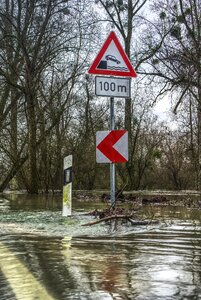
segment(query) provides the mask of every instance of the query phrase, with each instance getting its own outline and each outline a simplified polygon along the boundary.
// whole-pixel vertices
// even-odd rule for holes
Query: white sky
[[[163,98],[165,99],[158,100],[154,107],[153,108],[153,112],[158,115],[158,116],[161,121],[166,120],[169,118],[169,113],[171,109],[171,105],[169,100],[165,97]]]
[[[178,128],[178,124],[177,124],[176,120],[173,120],[172,106],[171,105],[170,99],[167,98],[169,97],[165,97],[162,99],[158,100],[154,107],[153,108],[153,113],[157,115],[159,119],[159,121],[164,122],[166,122],[167,125],[170,129],[175,130]],[[171,116],[172,114],[172,118]]]

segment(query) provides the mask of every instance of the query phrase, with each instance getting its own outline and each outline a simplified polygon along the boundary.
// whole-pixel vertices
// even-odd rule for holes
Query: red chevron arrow
[[[121,162],[127,162],[127,159],[123,156],[113,147],[121,138],[127,131],[125,130],[113,130],[97,145],[97,149],[103,153],[110,161],[114,163]]]

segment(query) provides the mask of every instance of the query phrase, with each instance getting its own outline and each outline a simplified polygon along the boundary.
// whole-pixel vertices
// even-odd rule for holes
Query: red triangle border
[[[115,33],[115,32],[112,31],[107,38],[99,52],[94,61],[90,67],[88,71],[89,74],[95,74],[100,75],[98,74],[105,75],[119,76],[130,77],[137,77],[137,75],[127,56],[122,47]],[[114,41],[115,44],[125,63],[129,70],[129,72],[117,71],[101,69],[97,69],[97,65],[98,66],[101,59],[112,41]]]

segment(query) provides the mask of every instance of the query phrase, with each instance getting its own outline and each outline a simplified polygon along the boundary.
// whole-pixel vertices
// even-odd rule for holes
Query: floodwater
[[[149,214],[156,214],[164,223],[150,227],[141,226],[136,227],[127,234],[100,236],[93,237],[87,236],[74,237],[68,236],[61,237],[55,236],[43,236],[28,234],[0,234],[0,300],[38,300],[89,299],[93,300],[124,299],[144,300],[201,299],[201,212],[197,209],[189,209],[181,207],[156,207],[145,207]],[[56,200],[44,203],[45,207],[38,207],[42,209],[60,209],[61,205]],[[13,200],[6,202],[7,207],[17,207],[17,202],[21,210],[18,200],[14,206]],[[78,203],[75,210],[79,211]],[[36,200],[30,200],[29,207],[31,202]]]

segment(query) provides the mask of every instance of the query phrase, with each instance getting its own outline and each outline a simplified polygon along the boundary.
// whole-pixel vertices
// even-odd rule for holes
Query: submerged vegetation
[[[201,205],[198,197],[188,196],[190,195],[176,197],[175,195],[167,196],[161,195],[153,196],[136,196],[126,195],[123,202],[118,200],[115,207],[110,206],[109,202],[101,202],[101,196],[94,198],[93,193],[90,197],[89,193],[83,198],[77,198],[76,204],[74,200],[74,207],[72,216],[66,217],[62,217],[62,212],[54,209],[55,206],[52,202],[52,208],[40,210],[34,205],[34,209],[19,206],[21,195],[15,200],[18,205],[14,210],[9,205],[9,200],[1,198],[0,215],[0,232],[2,235],[7,234],[32,234],[52,236],[111,236],[125,235],[143,230],[149,230],[152,228],[159,228],[165,226],[170,226],[177,223],[178,218],[185,220],[193,219],[197,222],[201,222]],[[57,198],[53,200],[57,202],[62,200]],[[35,203],[35,197],[33,197],[32,202]]]

